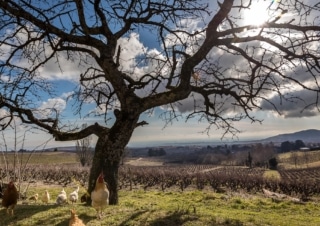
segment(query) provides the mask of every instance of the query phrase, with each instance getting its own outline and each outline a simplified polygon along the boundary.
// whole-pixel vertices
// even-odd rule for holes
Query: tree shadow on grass
[[[174,212],[169,214],[164,217],[158,218],[150,222],[148,220],[148,225],[153,226],[162,226],[166,225],[174,226],[183,225],[184,223],[194,221],[198,219],[197,215],[186,213],[188,212],[182,211],[176,211]],[[143,210],[134,213],[120,224],[118,225],[121,226],[132,225],[132,224],[136,219],[136,221],[141,223],[141,225],[146,225],[142,223],[147,219],[142,219],[139,217],[145,213],[146,213],[150,212],[150,210]],[[155,210],[151,211],[152,212],[155,212],[153,211]]]
[[[135,220],[141,224],[139,225],[158,226],[179,226],[184,225],[187,223],[191,225],[196,223],[198,226],[201,221],[200,217],[194,212],[192,213],[191,211],[187,210],[178,210],[171,213],[168,213],[166,216],[157,218],[152,221],[144,222],[147,219],[139,219],[142,214],[146,213],[151,211],[148,210],[143,210],[132,214],[129,218],[122,222],[119,226],[133,225],[133,223]],[[226,219],[223,221],[217,221],[213,218],[211,223],[205,222],[206,226],[241,226],[245,225],[242,222],[238,220]]]
[[[195,224],[199,225],[200,221],[199,217],[195,214],[192,214],[188,212],[178,211],[176,211],[164,217],[156,219],[148,224],[150,226],[165,226],[163,225],[170,226],[180,226],[186,224],[184,223],[188,223],[192,225],[192,221]],[[206,221],[206,226],[243,226],[244,224],[237,220],[227,220],[223,222],[217,222],[217,221],[213,219],[212,222],[208,223]]]
[[[199,219],[199,217],[193,214],[188,213],[183,211],[176,211],[169,214],[167,216],[156,219],[148,224],[151,226],[161,226],[166,225],[175,226],[179,226],[185,224],[186,222],[190,222],[195,221]]]
[[[147,210],[141,210],[143,211],[139,211],[133,214],[127,219],[120,224],[118,225],[121,226],[125,226],[129,223],[143,214],[149,211]]]
[[[27,205],[21,204],[19,204],[15,207],[14,212],[14,216],[9,215],[7,214],[5,209],[1,209],[0,214],[0,226],[9,225],[17,225],[17,222],[21,221],[21,220],[30,218],[32,216],[41,212],[44,212],[49,210],[50,209],[58,207],[54,205],[41,205],[31,204]]]
[[[66,205],[67,206],[51,205],[32,204],[26,205],[20,205],[18,204],[15,209],[14,216],[7,215],[6,210],[1,208],[0,213],[0,226],[9,226],[7,225],[13,226],[20,225],[20,222],[24,222],[25,225],[53,226],[63,226],[68,225],[70,217],[70,209],[74,207]],[[85,215],[78,216],[86,223],[90,221],[96,217]],[[33,220],[27,223],[25,222],[33,218]],[[35,219],[33,215],[38,215]]]

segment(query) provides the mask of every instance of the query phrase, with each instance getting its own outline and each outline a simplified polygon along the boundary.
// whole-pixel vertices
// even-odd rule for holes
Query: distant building
[[[308,147],[302,147],[298,150],[303,151],[310,151],[310,148]]]

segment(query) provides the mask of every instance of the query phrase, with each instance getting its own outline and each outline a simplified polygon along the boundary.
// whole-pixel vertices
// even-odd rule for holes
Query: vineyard
[[[206,189],[210,189],[216,192],[233,191],[243,191],[251,193],[261,192],[263,188],[271,191],[301,198],[305,200],[315,195],[320,195],[320,168],[279,170],[280,179],[270,178],[264,176],[266,169],[262,168],[234,167],[228,166],[228,167],[212,165],[178,165],[150,166],[140,166],[122,165],[119,170],[119,190],[152,189],[157,189],[162,191],[166,191],[170,189],[181,191],[193,189],[201,190]],[[80,167],[74,164],[64,165],[65,166],[57,165],[50,166],[44,165],[31,165],[25,168],[20,177],[20,184],[26,184],[35,183],[40,181],[47,186],[54,185],[67,186],[74,181],[82,185],[80,186],[86,187],[89,176],[89,168],[85,167]],[[0,171],[0,177],[5,178],[8,174],[4,171]],[[13,176],[13,171],[10,171],[8,176]]]

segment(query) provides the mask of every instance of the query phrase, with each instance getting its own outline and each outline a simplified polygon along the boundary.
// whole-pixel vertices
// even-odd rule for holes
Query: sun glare
[[[271,4],[272,6],[273,1],[265,1],[253,0],[251,5],[250,8],[251,9],[246,9],[244,12],[244,21],[245,25],[248,25],[259,26],[263,24],[269,20],[272,16],[270,10]]]

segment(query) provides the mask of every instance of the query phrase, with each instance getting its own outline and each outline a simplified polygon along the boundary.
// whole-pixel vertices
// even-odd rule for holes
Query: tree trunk
[[[88,189],[90,195],[92,190],[94,190],[96,179],[102,170],[105,176],[104,178],[107,183],[110,192],[109,203],[110,205],[114,205],[118,204],[118,172],[121,160],[124,150],[130,139],[136,125],[138,117],[117,121],[107,134],[105,133],[99,137],[96,145],[90,173]],[[91,199],[86,203],[91,205]]]
[[[110,193],[109,202],[110,205],[114,205],[118,204],[118,191],[117,193],[118,185],[118,175],[119,161],[111,161],[104,157],[104,152],[109,148],[103,148],[98,144],[101,142],[98,142],[96,147],[92,165],[90,173],[89,182],[89,190],[88,188],[89,193],[91,193],[95,186],[96,180],[101,171],[103,171],[105,180]]]
[[[89,182],[89,186],[88,190],[90,195],[95,186],[96,180],[101,171],[103,171],[105,180],[107,183],[108,188],[110,193],[109,204],[114,205],[118,204],[118,171],[120,163],[121,158],[115,159],[117,158],[111,159],[106,156],[106,152],[114,156],[114,154],[119,155],[124,151],[117,149],[112,146],[110,146],[110,142],[106,141],[105,142],[103,138],[99,138],[96,145],[95,152],[90,173]]]
[[[102,138],[98,138],[97,145],[96,143],[95,151],[91,166],[89,178],[88,191],[91,196],[91,193],[94,189],[97,178],[99,174],[103,168],[103,165],[100,159],[103,159],[103,147],[104,141],[103,143]],[[91,204],[91,199],[89,200],[87,200],[87,204]]]
[[[114,205],[118,204],[118,176],[119,162],[114,162],[106,161],[106,163],[104,167],[106,181],[108,181],[108,187],[110,194],[109,201],[110,205]]]

